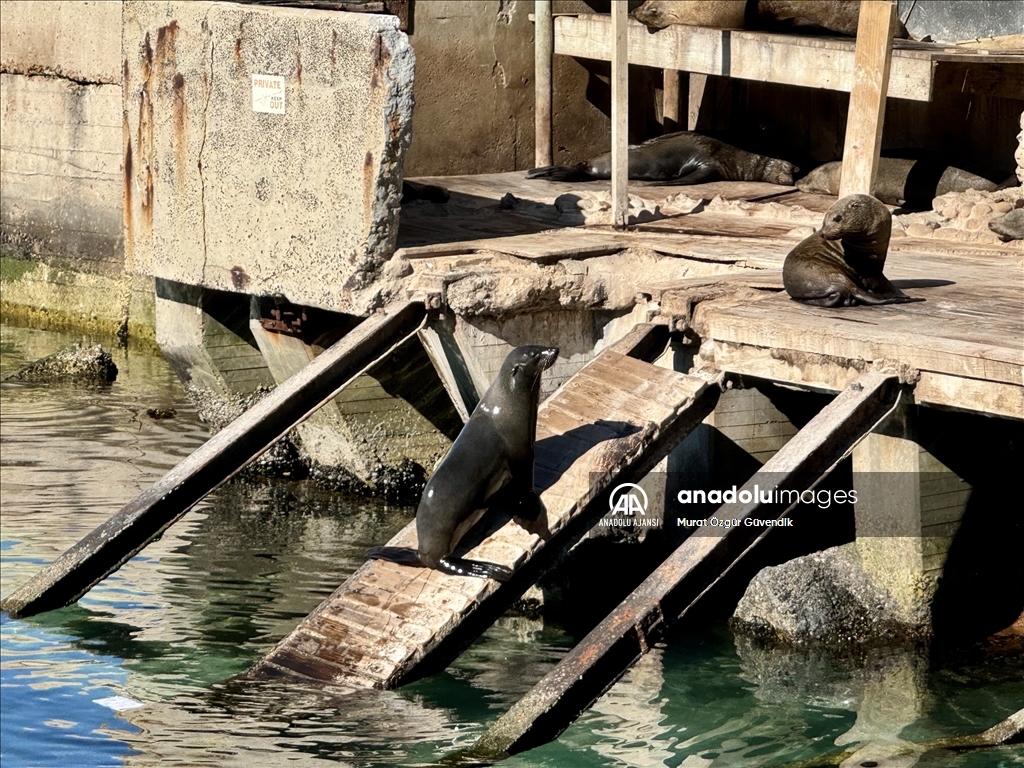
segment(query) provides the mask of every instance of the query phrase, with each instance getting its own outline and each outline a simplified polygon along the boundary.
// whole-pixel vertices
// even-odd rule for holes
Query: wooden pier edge
[[[373,315],[215,435],[155,483],[3,600],[0,609],[15,617],[25,617],[71,604],[125,563],[208,494],[265,451],[284,434],[332,398],[341,389],[402,342],[415,335],[427,317],[424,303],[410,301],[385,314]]]
[[[621,677],[623,673],[659,639],[667,628],[680,619],[741,555],[763,535],[758,528],[740,525],[715,534],[695,534],[689,538],[525,696],[504,715],[468,751],[452,757],[494,761],[553,740]],[[779,489],[806,489],[827,473],[894,409],[901,389],[896,375],[874,372],[864,373],[798,432],[743,488],[749,491],[768,474]],[[716,518],[781,517],[788,508],[759,503],[755,493],[753,502],[723,505],[715,514]]]

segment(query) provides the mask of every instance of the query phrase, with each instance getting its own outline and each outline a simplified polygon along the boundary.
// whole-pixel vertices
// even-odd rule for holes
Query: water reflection
[[[455,749],[468,746],[561,659],[575,638],[544,621],[505,616],[443,673],[394,692],[364,691],[353,696],[293,682],[235,680],[355,569],[369,546],[385,541],[410,518],[411,510],[329,493],[303,482],[232,483],[215,493],[76,605],[23,621],[3,619],[0,629],[1,759],[4,766],[129,766],[430,765]],[[1024,704],[1024,661],[1018,656],[970,656],[935,662],[917,654],[845,663],[809,652],[769,654],[747,646],[721,630],[690,630],[644,658],[558,741],[509,760],[508,767],[599,768],[606,766],[766,766],[823,763],[868,745],[909,743],[984,730]],[[109,389],[81,389],[0,383],[0,592],[7,594],[201,444],[207,435],[162,360],[118,353],[119,380]],[[0,326],[0,375],[78,338]],[[915,755],[918,765],[969,767],[1024,764],[1021,747],[968,755]],[[116,713],[95,700],[126,695],[144,706]],[[154,421],[144,414],[150,407],[175,408],[176,418]]]

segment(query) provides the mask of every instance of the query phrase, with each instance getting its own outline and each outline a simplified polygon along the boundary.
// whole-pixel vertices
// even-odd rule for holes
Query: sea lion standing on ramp
[[[881,202],[869,195],[851,195],[841,199],[826,212],[821,230],[807,237],[787,255],[783,268],[783,283],[786,291],[793,299],[809,304],[827,307],[903,303],[922,300],[908,297],[882,274],[891,233],[891,214]]]
[[[628,148],[628,179],[658,181],[673,184],[693,184],[716,181],[756,181],[793,186],[793,176],[800,169],[786,161],[744,151],[716,139],[689,131],[684,131],[659,136]],[[526,179],[542,178],[554,181],[581,181],[611,178],[611,153],[607,153],[573,166],[558,165],[535,168],[527,172]]]
[[[483,396],[450,449],[427,483],[416,513],[418,550],[398,547],[376,547],[367,552],[370,558],[436,569],[445,573],[506,581],[513,573],[499,564],[450,557],[457,543],[499,493],[512,505],[517,516],[533,519],[544,508],[534,486],[535,441],[541,374],[553,364],[558,354],[558,348],[538,346],[520,346],[508,354],[496,378]]]

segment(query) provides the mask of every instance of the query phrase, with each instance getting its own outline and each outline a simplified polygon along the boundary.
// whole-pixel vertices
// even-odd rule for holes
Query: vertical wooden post
[[[670,133],[682,130],[680,126],[680,71],[673,69],[663,69],[663,113],[662,123],[663,133]]]
[[[865,0],[861,5],[855,53],[855,68],[850,100],[844,148],[840,197],[852,194],[871,194],[877,172],[890,70],[893,30],[893,23],[896,16],[896,0]]]
[[[535,0],[535,72],[534,76],[535,88],[535,167],[552,165],[552,79],[553,35],[552,0]]]
[[[696,130],[700,114],[701,107],[704,97],[707,84],[707,75],[690,72],[688,78],[688,93],[687,130],[691,131]]]
[[[624,228],[628,220],[628,9],[627,0],[613,0],[611,6],[613,43],[612,48],[612,87],[611,91],[612,105],[611,155],[612,159],[611,190],[613,223],[616,228]]]

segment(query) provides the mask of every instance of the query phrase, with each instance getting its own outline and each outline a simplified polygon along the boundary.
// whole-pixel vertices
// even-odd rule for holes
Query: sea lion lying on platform
[[[999,185],[994,182],[961,169],[931,160],[881,157],[879,163],[876,178],[872,191],[874,196],[883,202],[895,205],[906,203],[925,205],[929,206],[935,197],[951,192],[961,192],[971,189],[982,191],[995,191]],[[797,182],[796,186],[801,190],[807,192],[837,195],[840,189],[842,166],[841,161],[833,161],[819,166]]]
[[[658,181],[673,184],[693,184],[716,181],[758,181],[793,186],[793,175],[800,170],[790,162],[744,151],[716,139],[693,132],[683,131],[655,137],[638,145],[630,145],[628,151],[628,179]],[[582,181],[611,178],[611,152],[572,166],[558,165],[535,168],[527,172],[526,179],[542,178],[554,181]]]
[[[376,547],[367,552],[370,558],[436,569],[445,573],[506,581],[513,573],[500,564],[450,557],[457,543],[498,495],[517,517],[533,520],[544,509],[534,484],[535,441],[541,374],[553,364],[558,354],[558,348],[538,346],[520,346],[508,354],[500,370],[450,449],[427,483],[416,513],[418,550],[398,547]]]
[[[1024,208],[1018,208],[1001,216],[991,219],[988,224],[989,229],[999,235],[1003,241],[1024,240]]]
[[[809,304],[827,307],[903,303],[920,300],[905,295],[884,276],[883,270],[891,233],[891,214],[881,202],[869,195],[851,195],[841,199],[826,212],[822,228],[799,243],[786,257],[783,268],[783,283],[786,291],[793,299]]]
[[[661,29],[673,24],[719,28],[744,29],[747,10],[747,0],[710,0],[693,2],[689,0],[648,0],[633,12],[633,17],[652,29]]]
[[[661,29],[674,24],[720,28],[743,29],[772,28],[785,21],[808,22],[828,30],[851,36],[856,35],[859,20],[860,0],[729,0],[648,0],[632,14],[636,19],[652,29]],[[894,38],[909,38],[906,28],[897,18],[895,22]]]

